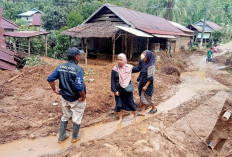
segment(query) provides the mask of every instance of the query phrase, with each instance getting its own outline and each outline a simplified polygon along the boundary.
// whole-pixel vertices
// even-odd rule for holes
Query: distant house
[[[14,31],[20,27],[18,26],[9,20],[5,18],[2,17],[2,19],[0,23],[0,25],[3,29],[4,27],[4,32],[10,32]]]
[[[177,47],[179,47],[183,49],[184,49],[188,48],[189,44],[190,41],[189,38],[190,37],[192,40],[194,36],[194,31],[193,31],[182,25],[178,23],[171,21],[169,21],[172,25],[176,27],[180,30],[186,34],[190,35],[185,37],[179,38],[178,37],[176,44],[177,42]],[[186,46],[187,44],[188,46]]]
[[[129,59],[137,56],[146,49],[152,50],[156,52],[161,51],[165,51],[171,46],[171,52],[179,51],[180,47],[176,47],[176,42],[178,38],[187,37],[189,43],[191,36],[185,33],[176,27],[169,23],[166,19],[137,11],[132,10],[114,5],[110,4],[104,4],[80,25],[76,27],[70,29],[63,32],[63,34],[72,37],[77,37],[87,42],[81,45],[85,45],[89,55],[98,56],[111,56],[113,61],[115,54],[125,53]]]
[[[209,40],[211,37],[212,32],[218,30],[222,29],[222,27],[215,23],[210,21],[206,21],[205,29],[203,38],[205,42],[206,41],[210,41]],[[202,33],[204,22],[202,19],[198,21],[193,24],[188,25],[187,28],[192,29],[190,30],[194,31],[194,40],[196,41],[200,41],[201,39]]]
[[[36,28],[40,28],[42,24],[42,22],[41,18],[43,13],[40,11],[36,9],[33,9],[31,10],[17,15],[20,17],[21,17],[21,19],[28,22],[28,25],[38,27]]]

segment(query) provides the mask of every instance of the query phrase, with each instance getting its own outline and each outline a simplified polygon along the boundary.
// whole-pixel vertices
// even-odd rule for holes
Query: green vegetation
[[[39,56],[29,56],[31,57],[27,57],[26,60],[26,65],[29,66],[42,65],[46,64],[46,62],[42,60],[41,59]]]
[[[186,26],[195,22],[204,17],[205,10],[206,4],[206,0],[142,0],[73,0],[5,0],[1,0],[0,5],[3,9],[3,16],[13,21],[17,24],[24,30],[26,29],[25,25],[26,25],[25,21],[19,20],[18,14],[35,8],[42,11],[44,13],[42,18],[43,20],[43,28],[52,32],[49,36],[48,52],[49,56],[56,58],[65,59],[65,54],[68,47],[68,38],[60,34],[63,30],[74,27],[82,23],[86,19],[98,8],[105,3],[109,3],[114,4],[154,15],[163,17],[169,20],[174,21]],[[223,26],[223,30],[214,32],[212,41],[216,42],[220,42],[224,43],[230,41],[232,38],[232,5],[231,0],[210,0],[210,8],[207,20],[215,22]],[[45,54],[44,53],[42,46],[36,46],[41,48],[35,51]],[[194,50],[197,48],[194,46],[190,49]],[[80,41],[76,40],[77,44]]]

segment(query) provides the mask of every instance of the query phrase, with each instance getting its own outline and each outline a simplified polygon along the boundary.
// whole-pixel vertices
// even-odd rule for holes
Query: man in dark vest
[[[73,125],[72,144],[80,139],[79,130],[81,122],[84,112],[86,105],[86,87],[84,83],[83,76],[83,70],[78,64],[79,61],[81,56],[84,52],[75,47],[73,47],[68,49],[67,58],[68,56],[68,62],[60,65],[56,68],[54,72],[49,76],[47,80],[53,91],[57,94],[62,96],[61,100],[63,115],[61,118],[60,131],[59,136],[58,143],[60,143],[69,137],[66,133],[67,123],[68,125],[68,121],[72,116]],[[59,78],[59,89],[57,89],[54,81]]]

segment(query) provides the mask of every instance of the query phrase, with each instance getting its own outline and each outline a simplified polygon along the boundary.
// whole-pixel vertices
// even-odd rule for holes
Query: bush
[[[193,51],[197,50],[198,47],[195,45],[194,45],[188,49],[191,51]]]
[[[42,60],[41,59],[39,56],[29,56],[31,57],[27,57],[26,60],[26,65],[29,66],[42,65],[46,64],[46,62]]]

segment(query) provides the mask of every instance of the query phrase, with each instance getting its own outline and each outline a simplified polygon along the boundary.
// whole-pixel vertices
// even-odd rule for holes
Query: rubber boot
[[[78,124],[73,123],[73,131],[72,138],[71,142],[74,143],[78,141],[79,139],[80,141],[80,134],[79,133],[80,125]]]
[[[68,121],[61,121],[60,128],[59,138],[58,139],[58,143],[61,143],[69,137],[66,133],[66,129],[67,127]]]

